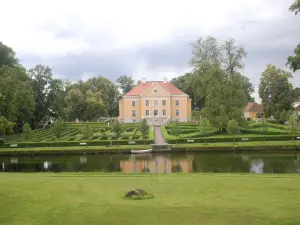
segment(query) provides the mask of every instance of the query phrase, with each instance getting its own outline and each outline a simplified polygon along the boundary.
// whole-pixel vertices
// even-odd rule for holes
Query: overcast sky
[[[265,69],[266,64],[274,64],[284,69],[287,56],[292,54],[294,49],[300,40],[300,15],[296,16],[287,10],[294,0],[179,0],[111,0],[107,1],[45,0],[41,1],[35,0],[0,0],[1,9],[0,18],[0,40],[14,49],[22,64],[29,68],[39,63],[49,65],[53,70],[54,75],[72,80],[86,79],[91,76],[100,75],[115,81],[117,77],[124,74],[133,76],[136,80],[144,77],[148,80],[162,80],[165,75],[170,79],[189,71],[188,63],[191,56],[191,50],[188,44],[198,37],[210,35],[222,40],[233,38],[240,44],[244,45],[248,55],[244,72],[257,88],[261,72]],[[294,86],[300,86],[300,73],[293,80]]]

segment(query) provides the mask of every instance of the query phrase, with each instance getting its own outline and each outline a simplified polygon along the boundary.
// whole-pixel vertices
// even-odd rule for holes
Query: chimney
[[[163,77],[163,83],[167,83],[168,81],[166,77]]]
[[[145,84],[146,82],[146,78],[142,78],[142,83]]]

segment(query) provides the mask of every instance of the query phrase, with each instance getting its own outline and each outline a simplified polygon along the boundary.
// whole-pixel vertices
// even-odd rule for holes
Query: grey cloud
[[[251,79],[256,87],[259,82],[259,76],[265,68],[266,64],[274,64],[285,69],[285,64],[287,56],[292,54],[295,47],[299,41],[300,30],[298,25],[300,18],[288,12],[282,16],[273,20],[258,20],[255,18],[249,18],[245,20],[239,20],[238,14],[231,18],[233,22],[229,25],[221,29],[216,30],[210,34],[206,34],[191,28],[179,29],[172,33],[167,39],[156,42],[114,51],[108,53],[94,52],[85,52],[78,54],[68,54],[64,56],[46,59],[46,63],[52,67],[54,72],[72,80],[78,80],[83,73],[99,74],[115,81],[117,77],[123,74],[134,75],[135,70],[141,61],[146,61],[146,70],[153,71],[159,71],[174,67],[174,71],[178,71],[178,75],[187,68],[191,55],[191,50],[188,44],[198,36],[211,35],[222,39],[226,39],[230,37],[236,39],[237,43],[245,46],[248,56],[245,62],[245,74]],[[107,31],[104,27],[100,29],[91,36],[85,35],[83,31],[76,28],[76,26],[71,26],[70,29],[56,29],[52,28],[57,37],[66,38],[82,38],[97,50],[99,43],[112,44],[113,35]],[[26,64],[31,64],[39,57],[21,55],[21,60]],[[295,84],[299,84],[300,79],[296,75],[294,80]]]

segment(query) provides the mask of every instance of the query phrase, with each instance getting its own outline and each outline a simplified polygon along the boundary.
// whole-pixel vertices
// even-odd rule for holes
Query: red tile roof
[[[158,83],[160,85],[168,92],[172,95],[179,95],[186,94],[180,90],[172,84],[168,82],[158,81],[147,81],[149,82],[139,84],[127,93],[126,92],[125,96],[139,96],[154,83]]]
[[[256,112],[260,113],[263,112],[262,105],[259,104],[255,102],[250,102],[250,104],[249,102],[245,108],[244,107],[244,112]]]

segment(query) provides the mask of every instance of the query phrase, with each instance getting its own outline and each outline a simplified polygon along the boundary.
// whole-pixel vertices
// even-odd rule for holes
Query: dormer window
[[[154,90],[154,93],[157,93],[157,90]]]

